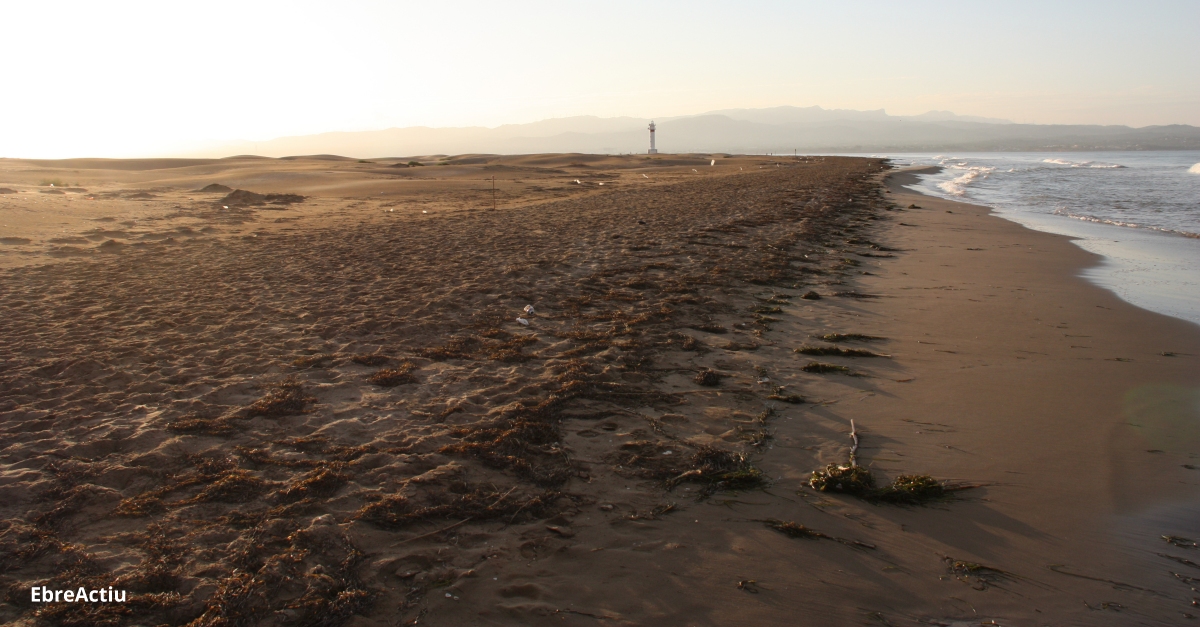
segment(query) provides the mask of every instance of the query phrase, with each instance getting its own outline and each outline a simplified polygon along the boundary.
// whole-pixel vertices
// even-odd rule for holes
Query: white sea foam
[[[1183,230],[1152,226],[1114,219],[1105,218],[1073,213],[1063,208],[1057,208],[1052,212],[1055,214],[1083,221],[1105,224],[1122,227],[1144,229],[1179,235],[1191,238],[1200,238],[1200,233],[1195,233]]]
[[[996,169],[992,167],[976,166],[952,165],[948,167],[956,169],[963,169],[967,170],[964,174],[952,180],[939,183],[938,187],[946,193],[956,196],[964,196],[966,193],[966,187],[977,180],[986,178]]]
[[[1197,163],[1189,168],[1188,172],[1194,174],[1200,174],[1200,163]]]
[[[1060,165],[1076,168],[1090,168],[1113,169],[1126,168],[1122,165],[1091,161],[1077,162],[1056,158],[1043,159],[1044,163]]]

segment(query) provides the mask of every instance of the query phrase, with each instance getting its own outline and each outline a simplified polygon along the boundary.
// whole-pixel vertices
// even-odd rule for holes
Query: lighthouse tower
[[[650,133],[650,147],[647,154],[657,154],[658,152],[655,146],[655,134],[656,126],[652,120],[648,128]]]

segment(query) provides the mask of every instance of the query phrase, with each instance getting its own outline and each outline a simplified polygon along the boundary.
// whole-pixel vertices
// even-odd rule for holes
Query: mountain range
[[[883,110],[864,111],[784,106],[774,108],[717,110],[697,115],[656,119],[657,146],[662,153],[793,153],[972,151],[1200,150],[1200,126],[1170,125],[1135,128],[1126,126],[1017,124],[1007,120],[957,115],[947,111],[933,111],[917,116],[890,116]],[[576,116],[494,127],[405,127],[371,131],[337,132],[280,138],[257,142],[227,142],[192,152],[189,156],[219,157],[246,154],[275,157],[299,155],[330,154],[366,158],[475,153],[510,154],[557,153],[644,153],[648,147],[648,118]]]

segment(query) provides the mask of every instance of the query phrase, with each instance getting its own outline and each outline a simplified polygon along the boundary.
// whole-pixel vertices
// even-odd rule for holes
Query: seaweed
[[[816,356],[833,356],[856,357],[886,357],[888,356],[861,349],[846,349],[838,347],[826,347],[805,345],[794,349],[794,353]]]
[[[887,338],[856,333],[845,334],[839,333],[830,333],[818,336],[813,336],[828,342],[866,341],[872,341],[883,340]]]
[[[957,579],[970,585],[977,590],[984,590],[991,585],[1007,580],[1015,578],[1013,574],[999,569],[968,561],[958,560],[948,557],[942,558],[947,564],[948,571]]]
[[[166,427],[169,431],[180,433],[216,436],[226,436],[241,430],[242,425],[231,416],[223,415],[213,418],[187,416],[167,423]]]
[[[303,413],[309,404],[315,402],[317,398],[307,395],[304,391],[302,385],[294,379],[287,379],[279,384],[265,396],[254,403],[246,410],[246,415],[250,417],[260,416],[269,417],[279,417]]]
[[[761,519],[753,522],[761,522],[767,527],[783,534],[790,538],[805,539],[828,539],[849,546],[875,550],[877,546],[867,543],[829,535],[792,521],[784,521],[776,519]]]
[[[326,367],[333,364],[333,356],[325,354],[313,354],[295,359],[291,365],[299,369],[305,369],[321,367]]]
[[[370,367],[376,367],[381,366],[391,360],[388,356],[380,354],[357,354],[350,357],[350,361],[357,364]]]
[[[700,371],[693,377],[693,381],[699,385],[709,387],[714,387],[720,385],[721,375],[718,373],[710,369],[705,369]]]
[[[563,494],[550,490],[534,494],[513,496],[516,486],[507,491],[472,489],[460,494],[431,494],[431,503],[417,504],[403,495],[392,495],[362,507],[354,517],[358,520],[362,520],[386,529],[400,529],[421,521],[456,519],[463,521],[481,521],[507,517],[510,523],[521,516],[530,520],[545,517],[548,512],[556,508],[556,502]]]
[[[849,376],[860,376],[847,367],[838,365],[818,362],[811,362],[802,367],[803,371],[811,373],[825,374],[828,373],[838,373],[845,374]]]
[[[394,387],[405,384],[417,383],[416,377],[410,373],[417,367],[413,363],[406,361],[393,368],[382,369],[372,374],[367,378],[368,382],[381,387]]]
[[[822,296],[818,293],[810,290],[799,297],[802,299],[807,300],[820,300]]]

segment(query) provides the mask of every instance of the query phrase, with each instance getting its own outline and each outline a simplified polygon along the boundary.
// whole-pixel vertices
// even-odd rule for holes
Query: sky
[[[0,39],[0,157],[160,156],[182,154],[216,142],[410,126],[493,126],[577,115],[659,117],[695,114],[717,109],[815,105],[913,115],[935,110],[1037,123],[1153,125],[1178,123],[1200,125],[1200,2],[865,2],[434,2],[338,1],[68,2],[3,0],[4,34]]]

